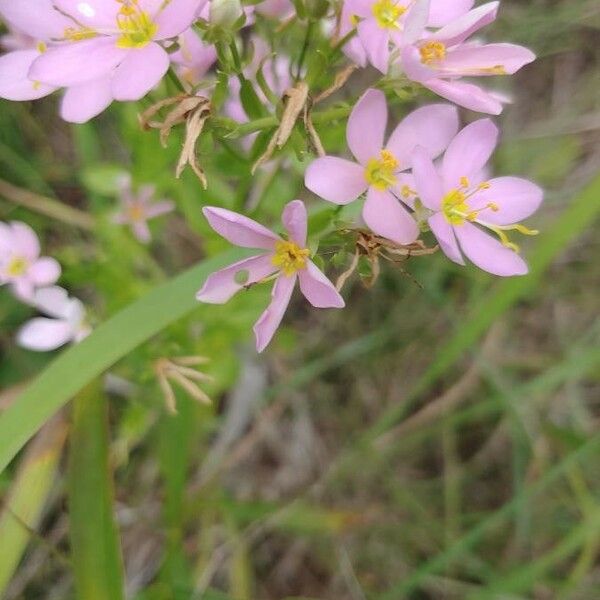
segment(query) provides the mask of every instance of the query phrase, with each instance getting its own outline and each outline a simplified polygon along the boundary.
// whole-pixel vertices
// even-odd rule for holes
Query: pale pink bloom
[[[36,288],[53,284],[58,278],[61,271],[59,263],[55,259],[48,257],[40,257],[40,246],[38,238],[34,231],[24,223],[15,221],[8,224],[0,222],[0,285],[9,284],[17,297],[25,302],[30,301]]]
[[[179,50],[171,54],[170,58],[172,62],[176,67],[177,74],[182,80],[194,87],[201,83],[201,82],[215,62],[217,57],[214,46],[203,42],[198,34],[194,29],[190,28],[180,34],[178,38]]]
[[[368,62],[384,74],[388,71],[391,50],[392,46],[400,48],[417,40],[427,23],[429,12],[429,0],[345,0],[342,9],[340,28],[340,36],[344,37],[356,26],[357,34],[344,46],[344,51],[358,66],[365,67]]]
[[[112,218],[116,224],[129,225],[134,236],[142,243],[148,243],[152,239],[148,224],[149,220],[173,211],[175,206],[172,201],[166,200],[154,201],[155,185],[142,185],[136,193],[133,189],[130,176],[124,176],[119,183],[119,197],[121,204],[120,211]]]
[[[462,77],[476,77],[513,74],[534,60],[535,56],[529,49],[517,45],[504,43],[482,44],[467,40],[472,34],[495,19],[497,14],[498,2],[491,2],[474,9],[436,32],[421,39],[403,49],[401,59],[402,68],[407,77],[421,84],[441,96],[472,110],[494,114],[499,114],[502,110],[502,98],[497,94],[486,90],[472,84],[461,81]]]
[[[412,155],[415,147],[423,146],[434,156],[441,154],[458,130],[458,115],[455,107],[443,104],[428,105],[412,112],[396,127],[385,145],[384,140],[387,124],[387,107],[384,95],[381,91],[370,89],[362,96],[351,113],[347,128],[347,143],[357,162],[331,156],[319,158],[309,165],[305,177],[305,185],[317,195],[333,203],[342,205],[350,203],[367,191],[367,196],[362,215],[365,222],[374,232],[399,244],[410,244],[417,239],[419,232],[417,224],[405,205],[411,208],[415,196],[412,178],[406,171],[412,167]]]
[[[68,99],[73,110],[80,104],[89,113],[91,108],[106,107],[111,100],[134,101],[140,99],[158,84],[169,68],[169,55],[160,43],[177,36],[188,28],[194,20],[203,0],[173,0],[166,2],[159,0],[53,0],[56,9],[69,18],[71,25],[63,30],[59,38],[60,42],[50,47],[33,62],[28,76],[33,80],[54,86],[69,87],[72,98]]]
[[[2,44],[9,52],[0,57],[0,98],[17,101],[38,99],[50,94],[58,88],[56,86],[48,85],[29,79],[28,73],[32,63],[41,53],[52,38],[62,35],[64,28],[68,26],[68,20],[54,10],[51,0],[31,0],[27,2],[11,0],[0,0],[0,16],[9,27],[9,35],[2,37]]]
[[[421,202],[430,212],[428,223],[445,254],[456,263],[465,265],[463,255],[480,268],[493,274],[501,276],[524,275],[528,270],[526,263],[518,254],[519,248],[508,239],[507,232],[513,230],[528,235],[537,233],[517,223],[536,211],[543,200],[543,192],[538,186],[526,180],[515,177],[501,177],[483,181],[486,165],[497,143],[498,129],[489,119],[481,119],[465,127],[449,145],[440,166],[435,166],[429,153],[423,148],[416,148],[413,160],[413,172],[416,188]]]
[[[80,300],[69,297],[67,291],[60,287],[54,286],[37,290],[32,301],[32,305],[47,316],[34,318],[27,322],[19,331],[17,335],[17,343],[24,348],[36,351],[50,351],[70,342],[78,343],[91,333],[91,329],[86,320],[86,311]]]
[[[263,253],[240,261],[210,275],[197,295],[197,299],[205,303],[220,304],[227,302],[234,294],[244,288],[271,278],[275,279],[271,303],[254,326],[257,350],[261,353],[269,343],[282,320],[297,280],[303,295],[316,308],[341,308],[345,305],[343,299],[329,280],[309,258],[310,252],[307,247],[307,211],[302,201],[294,200],[286,205],[282,215],[282,221],[288,235],[284,239],[248,217],[222,208],[206,207],[202,210],[212,228],[231,243],[241,247],[261,249]]]
[[[441,27],[460,17],[470,11],[475,3],[474,0],[430,0],[429,16],[427,25],[434,28]]]

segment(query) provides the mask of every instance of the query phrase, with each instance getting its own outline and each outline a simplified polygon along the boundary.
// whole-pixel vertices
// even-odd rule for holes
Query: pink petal
[[[498,127],[489,119],[480,119],[462,129],[450,144],[443,159],[442,172],[445,189],[449,190],[459,186],[460,177],[473,177],[483,170],[496,146],[498,139]]]
[[[104,36],[81,41],[65,43],[48,49],[33,62],[29,75],[31,79],[52,85],[68,87],[103,78],[109,74],[128,54],[131,50],[117,48],[113,37]]]
[[[464,266],[465,264],[462,254],[459,248],[453,228],[448,222],[442,213],[438,212],[428,219],[428,223],[440,246],[445,255],[453,261]]]
[[[2,258],[8,255],[12,252],[13,244],[13,235],[11,227],[5,223],[0,221],[0,263],[2,262]]]
[[[141,49],[133,49],[116,69],[112,81],[112,95],[116,100],[125,101],[135,101],[140,99],[160,83],[162,77],[166,74],[170,63],[168,55],[162,47],[155,43],[151,43]]]
[[[172,0],[169,4],[154,17],[154,21],[158,26],[158,30],[153,39],[160,40],[173,37],[178,35],[191,26],[196,19],[196,16],[201,7],[203,0]]]
[[[60,264],[54,259],[50,257],[42,257],[30,266],[28,270],[28,276],[37,287],[52,285],[59,277],[61,272]]]
[[[430,11],[428,23],[429,27],[442,27],[465,14],[472,8],[475,0],[431,0],[430,5]]]
[[[271,250],[274,248],[276,242],[280,240],[278,236],[257,222],[245,216],[226,209],[215,207],[204,207],[203,213],[212,228],[231,243],[238,246],[250,248],[257,248]]]
[[[0,98],[16,101],[32,100],[41,98],[48,95],[57,88],[33,81],[28,76],[29,70],[34,60],[41,54],[36,50],[21,50],[8,53],[0,57]]]
[[[333,284],[317,267],[312,261],[308,261],[305,269],[298,271],[300,289],[302,293],[312,306],[319,308],[344,308],[345,302]]]
[[[214,304],[222,304],[226,302],[245,286],[256,283],[269,276],[277,270],[272,261],[272,254],[251,257],[237,262],[214,273],[209,276],[202,287],[196,295],[197,300],[205,303]],[[243,284],[236,280],[236,274],[247,272],[248,278]]]
[[[13,250],[17,253],[32,261],[37,259],[39,257],[40,251],[39,239],[31,227],[22,222],[16,221],[12,221],[10,225],[14,246]]]
[[[15,297],[21,301],[28,304],[33,300],[35,288],[33,282],[26,277],[21,277],[11,282],[11,289]]]
[[[469,204],[473,209],[483,208],[489,203],[495,203],[499,209],[497,212],[487,209],[480,214],[481,220],[498,225],[511,225],[527,218],[537,210],[543,201],[543,190],[538,186],[527,180],[515,177],[501,177],[489,180],[490,187],[476,193],[470,200]]]
[[[254,331],[256,339],[256,347],[258,352],[262,352],[270,342],[274,335],[282,320],[289,303],[296,281],[296,275],[290,276],[280,275],[277,279],[273,287],[272,294],[272,300],[270,304],[260,317],[254,326]]]
[[[503,109],[503,105],[507,100],[495,93],[487,91],[475,85],[458,81],[447,81],[440,79],[431,79],[423,84],[436,94],[453,102],[461,106],[477,112],[497,115],[501,113]]]
[[[450,23],[432,35],[430,39],[443,41],[446,46],[453,46],[459,44],[465,40],[478,30],[491,23],[496,19],[499,3],[497,0],[480,6],[470,11],[461,17]]]
[[[300,200],[294,200],[286,205],[282,214],[282,223],[288,232],[290,239],[302,247],[305,247],[307,238],[307,211],[304,203]]]
[[[505,43],[476,46],[459,46],[451,51],[442,62],[442,69],[450,70],[452,75],[461,74],[465,76],[472,75],[497,75],[494,69],[501,67],[506,74],[513,74],[526,65],[534,61],[537,56],[526,47]]]
[[[58,286],[52,286],[39,289],[35,292],[33,305],[41,312],[49,316],[57,318],[67,319],[69,313],[70,301],[68,293],[66,290]]]
[[[365,222],[373,232],[394,242],[401,245],[407,245],[412,243],[419,237],[419,229],[414,219],[396,198],[388,191],[381,191],[371,187],[368,192],[362,215]]]
[[[428,152],[423,147],[417,147],[414,152],[413,159],[413,175],[415,179],[416,190],[423,205],[431,210],[436,211],[440,210],[441,202],[444,195],[444,190],[442,180]]]
[[[22,327],[17,334],[17,343],[22,347],[30,350],[39,351],[50,351],[58,348],[71,340],[72,336],[72,331],[68,323],[58,320],[39,317],[31,320]]]
[[[404,30],[401,39],[396,42],[400,47],[406,44],[411,44],[421,38],[429,17],[430,9],[430,0],[416,0],[413,4],[406,18],[404,25]]]
[[[88,27],[95,28],[99,28],[112,30],[116,29],[116,22],[117,14],[122,5],[118,2],[103,0],[53,0],[55,6],[63,12],[71,16],[77,22]],[[71,21],[71,27],[73,26]]]
[[[400,162],[400,168],[406,168],[410,166],[413,152],[416,146],[420,146],[426,149],[433,159],[442,153],[458,132],[459,122],[457,109],[453,106],[445,104],[433,104],[418,109],[412,112],[400,122],[392,134],[388,142],[387,147]]]
[[[74,123],[85,123],[99,114],[107,108],[112,103],[111,82],[110,78],[105,78],[71,87],[67,89],[63,97],[60,110],[61,117],[66,121]]]
[[[0,14],[4,20],[14,28],[34,39],[45,40],[62,37],[65,27],[72,26],[72,22],[55,10],[51,0],[0,0]]]
[[[366,191],[368,184],[365,178],[365,169],[361,166],[341,158],[327,156],[314,160],[306,170],[305,179],[305,184],[307,188],[320,197],[336,204],[347,204],[355,200]]]
[[[149,219],[157,217],[172,212],[175,208],[175,204],[170,201],[160,201],[152,204],[147,208],[146,213],[146,217]]]
[[[483,270],[498,276],[508,276],[523,275],[528,272],[527,264],[517,253],[505,247],[495,238],[481,230],[471,223],[466,222],[453,228],[462,250],[469,260]]]
[[[148,225],[146,221],[135,221],[131,224],[131,228],[134,236],[140,243],[147,244],[151,241],[151,233]]]
[[[390,41],[388,33],[380,28],[374,18],[368,17],[360,22],[357,27],[358,33],[358,37],[366,52],[369,62],[377,69],[384,74],[388,72],[390,54],[389,45]]]
[[[366,165],[370,158],[377,157],[384,146],[384,137],[387,124],[387,106],[384,93],[374,89],[369,89],[363,94],[354,107],[349,118],[347,128],[347,143],[352,153],[362,165]]]
[[[416,46],[408,46],[403,49],[401,56],[402,69],[407,77],[413,81],[423,83],[436,78],[438,75],[438,67],[425,65],[422,61],[419,48]]]

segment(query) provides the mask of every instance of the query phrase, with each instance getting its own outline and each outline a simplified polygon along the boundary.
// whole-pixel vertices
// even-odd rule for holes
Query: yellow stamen
[[[385,29],[399,29],[400,27],[398,20],[407,10],[408,8],[392,0],[379,0],[372,5],[372,13],[379,27]]]
[[[116,45],[120,48],[143,48],[151,42],[155,35],[158,29],[158,25],[153,22],[148,14],[140,9],[138,4],[138,0],[116,0],[122,4],[122,6],[117,15],[117,26],[121,33]]]
[[[27,260],[25,258],[16,256],[8,264],[7,273],[10,277],[18,277],[22,275],[26,272],[28,264]]]
[[[397,183],[396,171],[399,169],[399,162],[393,154],[388,150],[381,150],[379,159],[375,158],[370,159],[365,170],[365,178],[368,183],[379,190],[385,190]]]
[[[65,29],[64,34],[64,38],[68,41],[76,42],[96,37],[97,33],[94,29],[86,27],[82,27],[78,29],[70,27]]]
[[[145,211],[142,205],[136,202],[131,204],[127,209],[127,214],[131,221],[141,221],[145,220]]]
[[[47,50],[47,46],[43,41],[39,41],[36,46],[37,50],[40,54],[45,52]]]
[[[421,62],[426,65],[430,65],[445,58],[446,54],[446,48],[445,44],[439,41],[430,41],[420,47]]]
[[[285,241],[283,240],[276,243],[275,252],[272,258],[272,264],[283,272],[287,276],[291,276],[299,270],[306,268],[306,262],[310,254],[309,250],[301,247],[292,241]]]

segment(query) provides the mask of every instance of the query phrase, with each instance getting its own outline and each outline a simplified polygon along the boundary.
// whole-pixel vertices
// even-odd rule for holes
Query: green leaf
[[[37,528],[43,509],[53,485],[67,431],[66,423],[63,416],[58,416],[43,428],[25,455],[0,515],[0,540],[2,540],[2,551],[0,555],[0,597],[2,597],[11,578],[30,539],[31,535]]]
[[[70,511],[70,525],[71,551],[77,597],[83,600],[118,600],[124,598],[123,566],[118,533],[113,514],[112,483],[109,468],[108,417],[107,404],[98,383],[94,383],[77,396],[73,404],[73,420],[71,433],[68,495]]]
[[[198,306],[195,293],[210,273],[250,254],[238,249],[234,249],[201,263],[151,292],[110,319],[95,330],[93,334],[78,345],[62,353],[0,417],[0,471],[3,471],[19,450],[48,419],[90,382],[139,345]]]

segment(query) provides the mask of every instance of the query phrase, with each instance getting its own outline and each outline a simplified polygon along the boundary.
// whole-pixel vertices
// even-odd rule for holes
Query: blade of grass
[[[52,415],[90,382],[133,349],[172,323],[189,313],[198,306],[195,293],[209,273],[248,254],[242,251],[234,249],[202,262],[196,266],[155,289],[104,323],[82,342],[62,353],[16,400],[7,410],[0,414],[0,472],[4,470],[15,455],[31,437]],[[210,307],[202,307],[206,311]]]
[[[123,600],[123,571],[119,537],[113,514],[113,495],[108,455],[109,448],[107,403],[98,383],[93,383],[77,396],[73,403],[72,431],[71,436],[68,493],[70,521],[71,550],[77,595],[82,600]]]
[[[67,425],[65,420],[60,414],[41,430],[23,458],[0,515],[0,539],[2,543],[2,551],[0,555],[0,596],[2,598],[10,581],[32,535],[37,528],[54,481],[67,432]]]
[[[537,482],[523,490],[520,494],[516,495],[506,504],[471,530],[459,540],[445,551],[425,562],[403,581],[393,586],[385,592],[377,596],[378,600],[394,600],[407,597],[430,575],[440,572],[459,557],[468,552],[482,540],[487,533],[500,525],[516,511],[524,503],[531,503],[568,472],[575,464],[591,458],[600,450],[600,434],[590,439],[577,450],[571,453],[557,465],[551,469]]]

